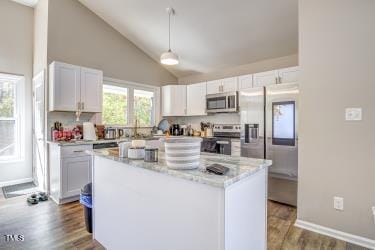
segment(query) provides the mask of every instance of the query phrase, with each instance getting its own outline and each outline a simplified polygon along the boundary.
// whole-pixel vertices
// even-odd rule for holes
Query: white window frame
[[[15,84],[15,89],[14,116],[11,118],[4,117],[0,117],[1,121],[9,120],[11,121],[15,121],[15,143],[16,145],[15,150],[15,154],[11,156],[0,156],[0,162],[13,162],[22,161],[24,158],[25,148],[24,143],[25,145],[24,134],[24,110],[25,106],[24,87],[24,83],[25,81],[24,76],[14,75],[10,74],[0,73],[0,78],[2,79],[6,78],[7,79]]]
[[[158,124],[160,120],[160,87],[144,84],[115,79],[106,77],[104,77],[103,81],[103,85],[110,85],[125,88],[127,88],[127,114],[128,118],[127,120],[127,124],[108,124],[108,126],[119,127],[134,127],[135,123],[134,114],[134,89],[147,91],[154,92],[154,103],[153,107],[154,117],[154,124],[147,126],[142,125],[141,127],[146,128],[150,128]],[[100,116],[100,122],[102,122],[102,116]]]

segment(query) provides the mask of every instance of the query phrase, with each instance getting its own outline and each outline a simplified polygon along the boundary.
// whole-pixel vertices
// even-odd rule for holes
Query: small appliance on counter
[[[179,136],[181,135],[180,126],[179,124],[172,124],[170,128],[170,134],[174,136]]]
[[[116,129],[114,128],[105,128],[104,133],[104,139],[107,140],[112,140],[116,139]]]
[[[180,128],[180,135],[184,136],[188,136],[188,126],[186,125],[181,125]]]
[[[88,140],[92,141],[93,140],[97,140],[97,138],[95,128],[93,123],[89,122],[84,122],[83,125],[83,140]]]

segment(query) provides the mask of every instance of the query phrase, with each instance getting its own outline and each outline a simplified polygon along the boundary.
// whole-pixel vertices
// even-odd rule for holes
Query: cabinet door
[[[76,111],[78,108],[78,103],[80,100],[80,67],[73,65],[57,62],[53,62],[49,67],[50,78],[49,85],[49,111]]]
[[[294,67],[286,68],[278,70],[279,74],[279,83],[294,83],[298,82],[299,72],[300,70],[298,66],[296,67]]]
[[[189,116],[193,116],[206,115],[206,82],[201,82],[203,83],[199,83],[188,85],[187,86],[187,115]]]
[[[271,85],[277,83],[278,73],[278,71],[266,71],[268,72],[263,72],[254,74],[253,77],[253,87],[259,87]]]
[[[223,92],[233,92],[238,90],[238,77],[230,77],[232,78],[228,78],[222,79],[222,88]]]
[[[186,108],[186,85],[169,85],[167,86],[163,86],[162,89],[162,102],[163,116],[185,116],[187,111]]]
[[[243,75],[238,77],[239,84],[239,88],[240,92],[242,90],[248,89],[253,87],[253,75],[251,74],[247,75]]]
[[[86,68],[81,67],[81,107],[82,111],[87,112],[102,112],[102,99],[103,77],[103,72],[99,70],[92,69]]]
[[[74,196],[79,195],[82,187],[92,181],[91,170],[91,156],[83,156],[85,157],[66,158],[62,160],[62,195],[61,193],[62,198],[66,198]]]
[[[220,80],[214,80],[212,81],[208,81],[207,84],[207,94],[215,94],[223,92],[222,87],[222,81]]]

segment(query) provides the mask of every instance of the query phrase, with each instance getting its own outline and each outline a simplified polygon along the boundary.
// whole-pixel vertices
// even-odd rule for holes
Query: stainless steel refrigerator
[[[280,202],[296,206],[297,202],[298,157],[298,92],[299,94],[298,84],[293,83],[289,84],[281,84],[241,91],[239,99],[240,103],[241,129],[241,156],[247,157],[271,159],[273,163],[269,170],[268,189],[268,198]]]

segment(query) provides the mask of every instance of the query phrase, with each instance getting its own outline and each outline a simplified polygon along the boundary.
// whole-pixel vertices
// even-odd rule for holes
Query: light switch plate
[[[345,119],[348,121],[358,121],[362,120],[362,108],[346,108],[345,111]]]
[[[335,209],[338,210],[344,210],[344,199],[341,197],[336,197],[335,195],[334,200],[334,204],[333,204]]]

